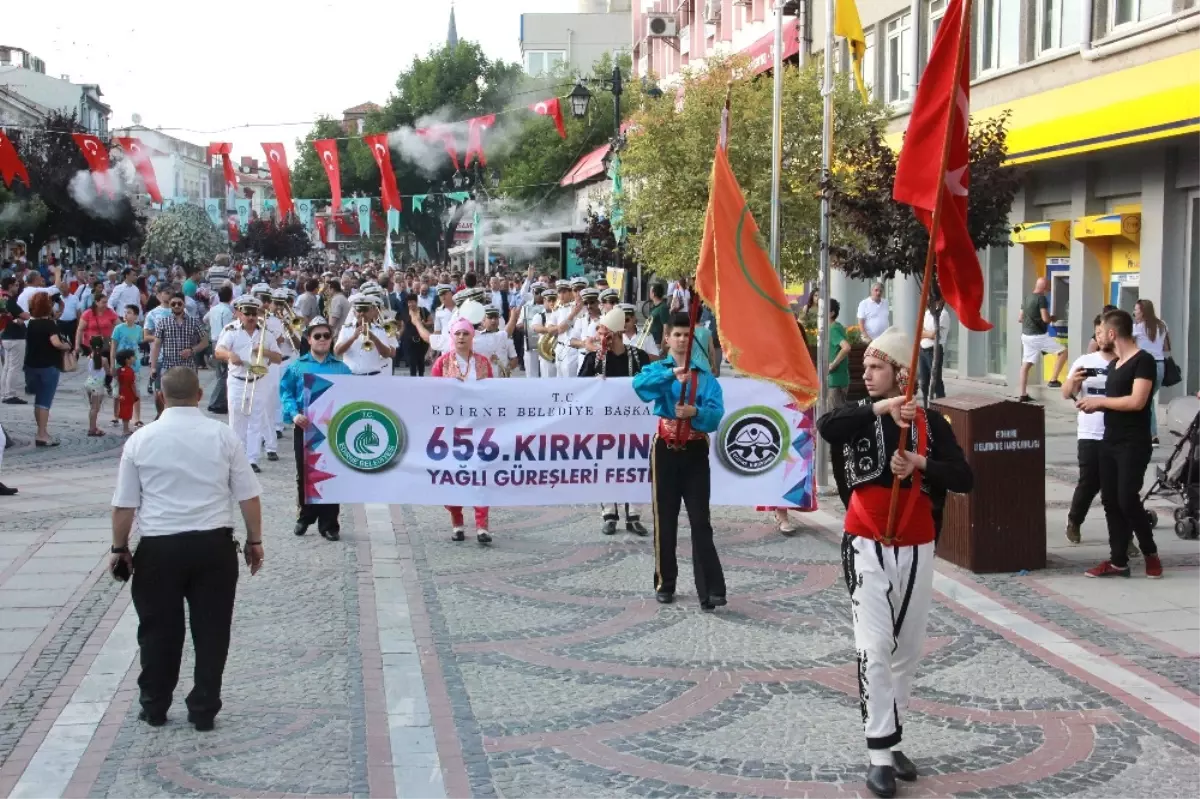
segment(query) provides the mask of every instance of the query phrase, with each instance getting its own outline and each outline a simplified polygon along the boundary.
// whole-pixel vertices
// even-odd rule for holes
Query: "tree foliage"
[[[832,213],[844,236],[836,238],[830,252],[832,264],[853,278],[865,280],[889,279],[897,275],[921,274],[928,245],[928,233],[909,207],[891,198],[898,158],[878,131],[848,150],[848,162],[854,168],[837,171],[828,186]],[[1007,112],[972,127],[969,134],[970,180],[967,226],[976,249],[1011,246],[1009,212],[1022,182],[1021,169],[1007,166]]]
[[[278,222],[273,219],[253,218],[234,247],[236,253],[253,253],[262,258],[272,261],[282,261],[307,255],[313,245],[308,232],[294,216],[289,216],[288,221]]]
[[[0,185],[0,241],[15,239],[28,241],[49,211],[43,201],[35,195],[20,197]]]
[[[202,207],[190,204],[179,204],[158,215],[147,227],[145,239],[142,245],[142,254],[164,263],[180,262],[187,268],[191,269],[207,264],[225,248],[225,242]]]
[[[31,214],[26,218],[35,224],[24,236],[31,253],[35,253],[51,238],[74,238],[79,245],[102,244],[125,244],[140,238],[144,223],[130,199],[135,190],[122,179],[122,171],[114,166],[108,176],[113,195],[98,190],[84,158],[69,132],[87,133],[75,114],[53,112],[32,129],[10,131],[10,137],[29,174],[31,186],[27,189],[22,183],[14,182],[12,192],[17,198],[28,203]],[[36,197],[46,209],[41,214],[32,200]]]
[[[625,222],[633,230],[629,239],[637,259],[662,277],[675,277],[694,274],[702,235],[712,161],[727,85],[731,92],[731,122],[727,155],[754,217],[766,237],[770,224],[771,156],[773,88],[770,76],[753,77],[745,55],[707,61],[705,69],[684,72],[680,109],[674,93],[644,100],[622,160],[628,195]],[[781,267],[787,281],[813,277],[818,262],[822,107],[820,69],[816,63],[801,70],[786,65],[783,74],[781,215]],[[846,76],[840,76],[833,95],[835,158],[840,161],[881,127],[884,110],[879,104],[865,105]]]
[[[584,265],[594,270],[602,270],[615,265],[617,249],[617,242],[609,219],[592,212],[586,217],[586,228],[580,239],[576,255]]]

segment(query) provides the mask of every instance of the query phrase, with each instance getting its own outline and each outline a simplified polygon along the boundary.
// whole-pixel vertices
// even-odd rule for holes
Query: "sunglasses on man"
[[[313,340],[327,340],[332,338],[332,334],[327,332],[325,333],[314,333],[310,335]]]

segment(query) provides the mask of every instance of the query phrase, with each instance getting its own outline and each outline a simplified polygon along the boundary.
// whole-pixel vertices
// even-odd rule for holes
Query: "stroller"
[[[1167,407],[1166,419],[1168,432],[1180,440],[1164,465],[1156,468],[1157,479],[1143,498],[1143,502],[1156,495],[1164,495],[1181,505],[1173,510],[1176,535],[1181,539],[1194,540],[1200,537],[1200,520],[1197,515],[1200,502],[1200,400],[1195,397],[1184,397],[1173,400]],[[1157,525],[1158,519],[1156,511],[1147,509],[1153,527]]]

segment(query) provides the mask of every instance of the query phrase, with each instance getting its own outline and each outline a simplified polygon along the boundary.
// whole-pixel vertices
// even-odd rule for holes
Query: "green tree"
[[[169,264],[178,261],[189,270],[208,263],[225,248],[224,240],[213,225],[205,210],[196,204],[176,205],[157,216],[147,227],[142,247],[143,254],[158,261]]]
[[[628,188],[625,221],[631,230],[630,242],[636,258],[664,278],[694,274],[707,208],[712,157],[728,85],[731,92],[731,120],[727,155],[754,217],[766,236],[770,218],[772,78],[754,78],[744,55],[709,61],[704,70],[684,74],[682,107],[677,110],[674,92],[655,98],[645,97],[621,163]],[[786,66],[783,75],[783,169],[781,185],[781,264],[786,283],[815,275],[819,249],[822,102],[818,64],[800,70]],[[879,105],[866,105],[844,75],[833,90],[835,159],[842,163],[847,152],[880,128],[885,110]]]
[[[244,253],[254,253],[263,258],[273,261],[281,261],[302,257],[311,250],[311,241],[308,232],[300,222],[292,216],[286,222],[280,223],[272,219],[255,218],[251,220],[246,230],[234,247],[235,252]]]
[[[328,178],[320,159],[312,144],[315,140],[337,138],[341,192],[348,197],[357,194],[378,194],[380,190],[378,170],[372,174],[364,174],[358,169],[359,155],[365,155],[373,169],[375,164],[360,139],[347,139],[340,123],[329,117],[319,118],[313,128],[303,140],[297,140],[298,156],[291,171],[293,195],[299,198],[331,200],[331,190]]]
[[[42,222],[48,210],[40,198],[35,195],[22,198],[0,185],[0,241],[15,239],[26,241]]]

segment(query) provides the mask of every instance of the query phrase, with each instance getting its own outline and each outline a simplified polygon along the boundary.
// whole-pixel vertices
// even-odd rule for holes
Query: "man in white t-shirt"
[[[949,315],[945,313],[945,304],[942,298],[930,298],[930,308],[926,310],[923,323],[920,344],[918,383],[923,398],[930,396],[934,399],[942,398],[946,396],[942,375],[944,364],[944,346],[948,336],[950,320]],[[934,312],[938,312],[940,318],[935,322]],[[935,334],[938,341],[935,349]]]
[[[881,283],[876,283],[872,285],[870,297],[860,302],[857,312],[857,319],[864,341],[869,341],[879,336],[890,327],[890,310],[888,302],[883,296],[883,287]]]
[[[1070,543],[1077,544],[1082,540],[1080,530],[1092,502],[1100,490],[1100,448],[1104,433],[1104,413],[1087,413],[1079,411],[1077,422],[1077,451],[1079,475],[1067,516],[1066,535]],[[1083,396],[1104,396],[1108,366],[1116,357],[1112,343],[1103,343],[1097,351],[1085,354],[1076,359],[1070,368],[1069,375],[1062,388],[1062,395],[1065,399],[1074,400]],[[1096,316],[1093,327],[1098,328],[1102,325],[1102,316]],[[1103,341],[1103,337],[1096,335],[1097,341]],[[1131,548],[1136,546],[1131,540]]]

